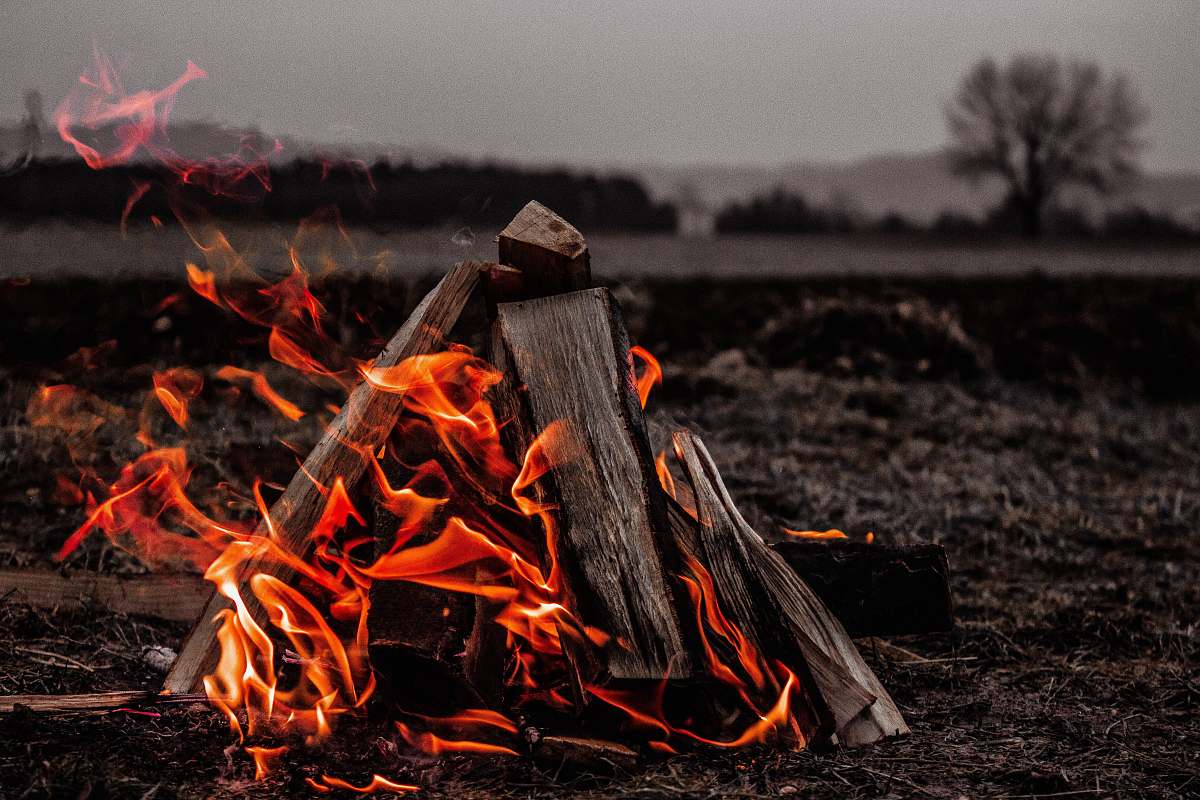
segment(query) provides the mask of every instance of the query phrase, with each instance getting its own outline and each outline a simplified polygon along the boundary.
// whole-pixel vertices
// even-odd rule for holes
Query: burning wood
[[[303,557],[324,503],[326,489],[338,481],[351,492],[366,470],[369,456],[382,444],[399,415],[403,399],[398,394],[378,391],[366,380],[353,393],[257,532],[259,536],[278,540],[284,550]],[[245,612],[258,627],[267,621],[267,612],[255,599],[255,593],[243,591],[252,577],[268,575],[285,580],[292,574],[281,560],[248,559],[213,596],[186,640],[163,688],[172,694],[202,690],[202,677],[213,670],[219,653],[217,613],[230,607],[231,595],[235,593],[247,604]],[[424,300],[374,363],[373,369],[392,367],[412,357],[438,349],[478,283],[478,266],[465,262],[453,268]]]
[[[543,757],[629,763],[637,745],[663,753],[696,746],[735,747],[757,742],[865,744],[909,729],[831,610],[740,516],[702,442],[684,430],[674,444],[688,483],[675,487],[651,453],[643,411],[658,365],[630,344],[616,301],[607,290],[590,288],[589,255],[581,234],[548,209],[531,202],[498,237],[501,265],[458,264],[426,298],[377,360],[357,367],[363,378],[279,499],[252,533],[193,513],[189,524],[220,550],[205,575],[216,586],[165,681],[166,697],[204,691],[241,740],[299,732],[314,740],[329,734],[337,717],[365,707],[382,680],[398,733],[410,746],[428,752],[518,753],[521,730],[536,724]],[[488,362],[446,339],[472,299],[479,299],[490,321]],[[88,525],[120,531],[121,520],[99,516]],[[83,709],[103,708],[108,699],[66,702]],[[648,366],[640,380],[634,373],[634,353]],[[313,359],[288,348],[289,364]],[[263,772],[262,745],[249,751]],[[172,394],[175,419],[187,406]]]
[[[684,646],[677,603],[667,581],[668,570],[679,567],[669,559],[666,506],[658,486],[629,362],[629,344],[614,301],[606,290],[598,289],[499,306],[493,345],[515,385],[522,387],[523,411],[513,418],[518,440],[531,442],[534,432],[554,431],[544,442],[543,452],[553,469],[537,486],[539,502],[555,506],[557,521],[555,552],[546,554],[561,572],[564,603],[585,627],[605,632],[603,645],[572,648],[574,666],[586,672],[586,680],[687,678],[692,662]]]

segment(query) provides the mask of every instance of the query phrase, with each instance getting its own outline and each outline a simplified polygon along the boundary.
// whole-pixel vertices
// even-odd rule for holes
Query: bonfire
[[[63,476],[64,487],[87,493],[88,516],[61,548],[63,559],[92,536],[104,535],[154,569],[196,569],[210,585],[159,693],[124,692],[80,698],[9,698],[7,705],[66,711],[203,701],[224,715],[233,741],[266,777],[293,751],[337,735],[341,719],[368,713],[414,751],[508,757],[550,753],[558,758],[627,763],[702,748],[858,746],[909,733],[903,717],[846,632],[864,633],[863,612],[880,598],[846,597],[854,583],[878,586],[883,567],[911,557],[874,544],[846,550],[831,562],[841,531],[786,531],[807,553],[771,546],[740,514],[707,448],[695,433],[679,428],[660,452],[653,450],[644,412],[663,371],[651,353],[630,343],[614,294],[593,284],[587,241],[569,222],[532,200],[499,235],[496,262],[454,264],[375,359],[358,359],[334,338],[298,247],[289,250],[291,270],[280,279],[265,280],[194,201],[196,191],[248,199],[271,189],[264,148],[201,163],[180,158],[164,140],[167,114],[181,88],[204,73],[193,64],[165,90],[126,94],[107,62],[102,59],[55,115],[60,134],[97,170],[148,152],[160,166],[178,218],[197,246],[198,258],[186,266],[189,285],[200,297],[266,330],[270,356],[345,400],[331,408],[302,408],[247,365],[226,365],[209,378],[185,365],[154,373],[138,439],[145,450],[107,483],[97,475]],[[192,486],[186,441],[193,406],[214,381],[247,392],[288,420],[322,418],[323,432],[285,487],[248,477],[250,516],[192,500],[217,490]],[[73,386],[47,386],[31,401],[29,419],[87,436],[113,409]],[[356,783],[331,771],[305,779],[314,792],[418,789],[403,776],[378,776]],[[176,429],[169,447],[148,420],[165,413]],[[946,603],[943,565],[931,605]],[[151,187],[138,184],[128,199],[126,214]],[[102,129],[118,137],[106,149],[93,138]]]

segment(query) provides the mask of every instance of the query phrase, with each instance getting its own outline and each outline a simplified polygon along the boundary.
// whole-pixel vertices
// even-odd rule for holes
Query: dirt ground
[[[220,717],[201,707],[166,708],[159,717],[126,712],[67,719],[17,713],[0,717],[0,796],[84,798],[287,797],[309,794],[302,777],[326,770],[360,784],[373,772],[424,786],[426,796],[479,797],[1200,797],[1200,677],[1197,621],[1200,599],[1200,282],[1177,279],[1051,279],[1031,277],[987,281],[866,279],[789,282],[651,282],[617,287],[633,336],[663,360],[667,380],[651,402],[657,432],[682,421],[702,433],[740,505],[757,529],[839,527],[857,539],[872,530],[881,542],[942,542],[950,552],[957,631],[891,641],[930,660],[895,664],[870,641],[859,643],[912,726],[911,737],[849,752],[697,752],[600,777],[526,759],[414,756],[369,718],[346,725],[321,749],[293,749],[281,771],[258,784]],[[263,363],[262,337],[185,292],[164,310],[159,304],[182,287],[165,281],[75,282],[8,282],[0,294],[0,567],[42,566],[83,517],[56,492],[53,475],[71,466],[64,442],[31,427],[24,411],[38,385],[70,382],[136,412],[156,367]],[[155,687],[161,679],[141,655],[148,645],[177,646],[185,627],[92,611],[35,610],[0,597],[0,695]],[[256,470],[280,480],[293,463],[266,408],[251,401],[212,415],[215,432],[195,452],[199,484]],[[359,281],[322,287],[332,314],[363,309],[377,331],[392,331],[416,296],[413,286]],[[68,560],[72,568],[137,571],[129,558],[94,540]],[[138,450],[116,429],[91,464],[103,472]],[[316,390],[267,366],[283,395],[312,400]],[[299,448],[317,434],[316,424],[285,431]],[[76,354],[111,338],[117,349],[91,360]],[[368,354],[376,344],[346,333],[347,344]]]

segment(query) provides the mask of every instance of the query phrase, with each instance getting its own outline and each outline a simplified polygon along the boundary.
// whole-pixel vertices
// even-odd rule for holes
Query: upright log
[[[598,628],[613,636],[606,648],[568,654],[587,680],[660,679],[666,675],[687,677],[691,665],[682,639],[677,600],[668,587],[664,556],[673,553],[665,502],[657,480],[635,387],[627,337],[616,302],[607,290],[595,289],[499,306],[493,334],[495,347],[519,391],[521,411],[516,422],[534,436],[556,423],[562,435],[550,438],[548,455],[556,467],[538,485],[558,505],[558,553],[567,603],[583,624]]]
[[[324,499],[321,489],[340,477],[352,495],[366,468],[362,453],[376,451],[395,425],[402,409],[402,395],[381,391],[364,382],[360,382],[269,513],[281,545],[295,553],[304,553],[312,526],[321,514]],[[472,262],[455,265],[419,305],[374,363],[380,367],[395,366],[409,357],[438,350],[477,287],[480,267]],[[213,592],[205,610],[183,643],[177,659],[165,681],[164,692],[179,694],[202,691],[202,678],[214,669],[219,656],[215,615],[230,604],[223,596]],[[277,562],[254,559],[244,564],[239,575],[242,594],[253,617],[261,625],[267,625],[267,614],[246,583],[253,574],[263,572],[287,581],[291,571]],[[266,536],[265,524],[258,532]]]
[[[536,201],[530,201],[497,237],[499,263],[482,275],[489,318],[494,321],[499,303],[544,297],[565,291],[585,289],[591,287],[590,258],[584,236],[569,223]],[[493,621],[499,605],[479,595],[475,601],[474,624],[467,643],[463,665],[466,678],[485,701],[496,705],[503,694],[503,677],[506,672],[506,632]],[[508,450],[519,455],[525,451],[533,437],[530,431],[522,430],[523,410],[504,349],[496,335],[488,341],[488,358],[504,377],[500,385],[493,390],[489,398],[497,419],[510,422],[502,433]]]
[[[794,669],[806,669],[805,683],[818,716],[827,712],[840,742],[849,745],[865,744],[883,737],[907,733],[909,729],[885,689],[861,657],[844,628],[778,554],[770,550],[739,513],[702,441],[684,430],[674,435],[675,448],[689,479],[698,517],[691,549],[698,549],[713,578],[722,610],[766,655],[778,658]]]

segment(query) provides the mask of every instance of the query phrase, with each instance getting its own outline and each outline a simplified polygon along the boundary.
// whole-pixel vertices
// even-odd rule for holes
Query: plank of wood
[[[908,728],[890,696],[864,661],[846,631],[828,609],[775,551],[771,550],[737,510],[708,451],[698,437],[686,430],[674,434],[674,444],[688,477],[696,505],[699,523],[694,525],[695,538],[711,572],[723,611],[768,655],[781,659],[793,669],[806,668],[805,686],[815,692],[813,710],[818,719],[828,713],[840,742],[852,746],[869,743],[888,736],[908,733]]]
[[[610,775],[615,772],[628,773],[636,768],[638,753],[622,743],[608,740],[571,736],[546,735],[540,738],[533,747],[532,755],[535,760],[554,767],[557,771],[572,774],[584,771],[592,775]]]
[[[68,574],[46,570],[10,570],[0,570],[0,597],[12,596],[15,601],[41,608],[76,609],[92,603],[115,613],[146,616],[164,620],[194,622],[203,609],[213,588],[198,575],[186,574],[157,574],[125,576],[79,571]]]
[[[19,705],[35,712],[54,713],[82,713],[100,711],[108,711],[124,706],[135,706],[155,696],[151,692],[139,690],[83,694],[61,695],[13,695],[0,697],[0,713],[12,713]]]
[[[900,545],[870,544],[840,540],[819,541],[789,540],[770,545],[830,609],[852,637],[909,635],[953,630],[953,610],[949,584],[949,569],[945,548],[936,544]]]
[[[665,579],[673,564],[664,561],[664,548],[674,548],[667,521],[665,499],[657,483],[640,406],[637,399],[627,337],[615,300],[606,289],[594,289],[499,306],[494,331],[497,346],[519,391],[522,410],[514,422],[537,434],[558,423],[563,440],[549,450],[552,459],[563,461],[537,486],[553,496],[559,521],[558,554],[565,585],[566,603],[584,624],[597,627],[614,637],[604,649],[585,648],[586,665],[576,662],[587,680],[660,679],[665,675],[687,677],[692,666],[680,630],[678,601]]]
[[[953,630],[953,613],[948,581],[948,561],[942,544],[887,545],[840,541],[796,541],[775,542],[770,545],[815,593],[854,638],[904,636]],[[35,607],[73,609],[93,604],[115,613],[144,616],[169,621],[194,622],[210,597],[211,585],[198,575],[180,573],[121,576],[82,571],[67,573],[37,569],[0,569],[0,595]],[[405,637],[391,634],[387,625],[372,625],[371,631],[383,640],[400,642]],[[391,601],[376,601],[373,586],[373,613]],[[476,624],[477,636],[489,630]]]
[[[281,544],[297,554],[306,551],[308,536],[323,507],[324,498],[318,485],[330,486],[340,476],[352,496],[367,467],[360,453],[375,451],[391,432],[402,410],[403,397],[397,393],[381,391],[362,381],[355,389],[269,513]],[[444,339],[477,288],[480,265],[468,262],[457,264],[421,302],[374,363],[379,367],[395,366],[410,357],[435,351],[444,347]],[[223,596],[214,592],[184,643],[163,687],[166,692],[177,694],[201,690],[203,676],[211,672],[220,656],[215,615],[230,604]],[[249,578],[260,571],[288,581],[291,571],[276,562],[255,559],[246,563],[240,572],[242,596],[256,621],[266,625],[266,612],[246,584]],[[258,532],[266,535],[265,523]]]

